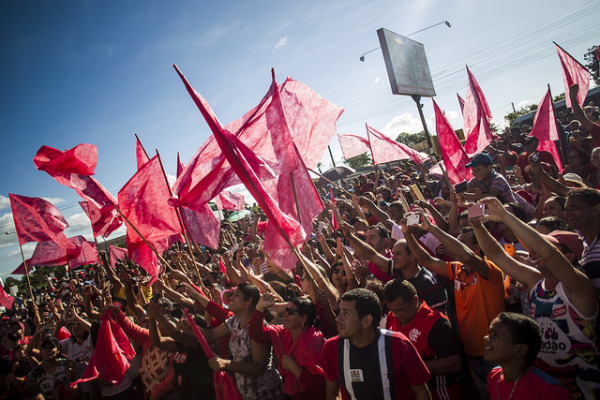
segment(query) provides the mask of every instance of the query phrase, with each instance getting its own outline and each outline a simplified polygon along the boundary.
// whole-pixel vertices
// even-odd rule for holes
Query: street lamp
[[[444,24],[449,28],[451,28],[451,25],[449,21],[445,20],[445,21],[440,22],[427,27],[407,35],[405,35],[405,37],[409,37],[413,35],[421,32],[439,25]],[[382,47],[378,47],[363,53],[360,57],[360,61],[364,63],[365,57],[365,55],[377,50],[381,48]]]

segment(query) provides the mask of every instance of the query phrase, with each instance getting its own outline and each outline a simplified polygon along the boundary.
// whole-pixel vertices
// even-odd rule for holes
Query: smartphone
[[[420,215],[415,213],[410,213],[406,215],[407,221],[407,225],[410,226],[418,224],[418,223],[420,219]]]
[[[468,183],[465,181],[459,184],[455,185],[455,192],[458,193],[462,193],[466,191],[468,187]]]
[[[476,203],[468,207],[468,217],[469,219],[483,216],[485,212],[485,204],[481,203]]]
[[[507,166],[506,168],[506,172],[509,173],[515,172],[514,171],[514,166]]]
[[[515,254],[515,248],[513,244],[504,244],[504,248],[506,253],[510,256],[513,257]]]

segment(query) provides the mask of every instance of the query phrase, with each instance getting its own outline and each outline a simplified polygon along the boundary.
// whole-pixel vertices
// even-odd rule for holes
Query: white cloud
[[[379,83],[380,78],[378,77],[377,77],[374,82],[377,84],[378,83]]]
[[[528,100],[524,100],[515,105],[515,107],[518,111],[518,109],[531,104],[534,104],[534,101]]]
[[[0,209],[2,209],[9,208],[10,204],[10,202],[9,198],[4,196],[0,195]]]
[[[274,50],[277,50],[281,48],[286,46],[288,43],[288,37],[286,36],[284,37],[279,39],[279,40],[275,46],[274,45]]]
[[[65,199],[59,198],[43,197],[43,199],[47,201],[56,206],[58,204],[64,203],[65,201]]]
[[[170,174],[166,174],[168,182],[170,187],[174,187],[173,186],[177,178],[175,175]]]
[[[405,113],[400,115],[393,117],[391,121],[383,127],[380,131],[390,137],[396,137],[400,133],[404,132],[409,133],[417,133],[423,130],[422,124],[420,120],[409,113]]]

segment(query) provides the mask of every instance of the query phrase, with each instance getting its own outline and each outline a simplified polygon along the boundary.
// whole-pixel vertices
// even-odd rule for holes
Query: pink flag
[[[243,195],[239,193],[234,193],[227,191],[222,191],[214,200],[216,204],[218,209],[224,210],[228,210],[239,211],[244,209],[245,204]]]
[[[370,144],[368,139],[354,134],[338,133],[338,137],[344,158],[347,160],[358,155],[365,153],[371,153]]]
[[[465,134],[466,140],[464,148],[467,154],[471,156],[476,153],[482,152],[492,140],[492,134],[490,124],[492,115],[484,95],[478,83],[468,67],[467,68],[469,83],[463,114],[464,122],[463,126]]]
[[[2,306],[9,310],[11,309],[14,301],[14,298],[6,293],[3,288],[0,284],[0,306]]]
[[[136,133],[136,153],[137,169],[139,170],[144,164],[150,160],[150,159]]]
[[[129,368],[130,362],[135,357],[135,352],[126,336],[117,323],[112,321],[109,313],[102,316],[101,324],[93,354],[85,371],[81,378],[71,384],[72,388],[78,383],[87,382],[99,378],[110,382],[117,386],[123,379],[125,374]]]
[[[125,260],[127,256],[127,249],[118,247],[111,245],[109,245],[110,266],[114,269],[116,268],[116,264],[117,262],[121,262]]]
[[[75,236],[68,239],[73,243],[80,249],[80,253],[75,257],[69,257],[69,266],[72,270],[82,265],[94,264],[98,262],[98,254],[96,248],[95,243],[87,241],[83,236]]]
[[[69,226],[64,217],[56,207],[47,201],[40,198],[32,198],[13,194],[9,194],[10,202],[16,230],[20,245],[30,242],[54,241],[68,248],[69,244],[63,232],[65,228]]]
[[[226,281],[229,286],[231,286],[230,282],[222,257],[220,257],[219,260],[219,264],[220,270],[224,275]]]
[[[174,208],[169,205],[170,191],[164,178],[159,157],[155,156],[150,161],[143,165],[118,193],[119,204],[122,213],[129,221],[127,228],[127,245],[130,259],[137,263],[151,275],[156,278],[159,272],[153,252],[131,226],[133,225],[155,249],[160,254],[167,248],[167,237],[181,232],[181,228]]]
[[[187,90],[206,120],[221,150],[235,172],[267,215],[270,222],[274,224],[279,234],[292,246],[299,244],[304,240],[305,235],[299,223],[283,213],[262,184],[270,179],[275,178],[274,174],[265,162],[240,141],[227,129],[222,126],[206,102],[189,84],[178,68],[174,66],[185,85]]]
[[[457,92],[457,96],[459,104],[461,110],[461,114],[465,115],[464,114],[464,111],[465,101]]]
[[[400,160],[410,159],[417,164],[420,164],[430,158],[426,153],[417,152],[404,144],[395,141],[371,127],[366,125],[373,160],[374,164],[380,164],[393,161]]]
[[[11,274],[12,275],[22,275],[26,274],[25,267],[25,263],[21,263]],[[28,269],[31,269],[31,263],[30,265],[31,258],[30,258],[26,260],[26,263],[28,267]]]
[[[567,52],[558,45],[557,43],[553,42],[556,47],[558,55],[560,59],[563,72],[563,79],[566,95],[565,97],[567,109],[572,107],[569,94],[570,88],[573,84],[579,84],[579,90],[577,94],[577,101],[581,107],[583,106],[588,92],[590,79],[590,72],[576,60]]]
[[[220,222],[215,214],[210,207],[208,203],[206,203],[198,210],[194,210],[184,207],[180,207],[181,216],[188,233],[189,237],[194,243],[203,244],[210,248],[215,249],[219,249],[219,244]]]
[[[177,177],[179,177],[183,171],[185,167],[183,163],[181,161],[179,151],[177,154]]]
[[[43,145],[38,151],[33,160],[37,169],[45,171],[61,184],[75,190],[82,199],[89,203],[89,207],[93,210],[89,213],[85,213],[89,216],[93,213],[98,219],[92,219],[92,223],[95,227],[94,232],[95,236],[108,236],[121,225],[122,219],[113,206],[116,202],[115,197],[93,178],[88,175],[93,175],[97,161],[97,151],[96,146],[83,144],[64,152]]]
[[[48,146],[43,146],[39,149],[34,158],[34,162],[38,170],[45,171],[52,176],[58,175],[67,177],[71,174],[94,175],[97,162],[97,146],[88,144],[81,144],[71,149],[63,152]]]
[[[69,237],[68,240],[72,245],[74,250],[69,250],[62,247],[55,242],[49,241],[38,243],[34,252],[28,265],[39,266],[54,266],[63,265],[68,263],[70,268],[73,269],[84,265],[93,264],[98,262],[97,252],[94,244],[89,242],[82,236]]]
[[[464,181],[472,179],[472,173],[470,168],[464,166],[471,161],[463,148],[458,137],[435,101],[433,99],[433,104],[435,113],[436,129],[440,150],[447,173],[450,182],[455,185]]]
[[[547,151],[551,153],[555,159],[561,173],[563,168],[557,147],[556,146],[555,141],[559,140],[554,111],[550,90],[548,89],[547,93],[539,104],[535,116],[532,129],[530,135],[535,136],[539,141],[538,151]]]

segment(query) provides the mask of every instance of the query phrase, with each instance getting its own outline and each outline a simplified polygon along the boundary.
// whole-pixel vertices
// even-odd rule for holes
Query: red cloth
[[[335,212],[333,212],[332,215],[332,227],[336,230],[340,229],[339,228],[339,225],[337,220]],[[334,207],[337,207],[335,200],[334,193],[333,195],[333,190],[330,186],[330,197]]]
[[[95,236],[108,236],[121,225],[122,219],[113,206],[116,202],[115,197],[90,175],[94,174],[97,161],[97,148],[92,145],[83,144],[64,152],[43,145],[38,151],[33,160],[37,169],[45,171],[62,185],[72,188],[88,203],[89,210],[84,210],[91,219]]]
[[[369,140],[363,137],[357,135],[344,133],[338,133],[338,137],[343,155],[346,160],[364,153],[371,153],[371,149],[370,147]]]
[[[589,89],[590,72],[568,53],[557,44],[554,41],[561,64],[563,72],[563,81],[566,95],[565,98],[567,109],[572,107],[569,94],[570,88],[573,84],[579,84],[579,89],[576,98],[580,106],[583,106]]]
[[[467,68],[469,83],[463,114],[464,124],[463,126],[465,134],[466,140],[464,148],[469,157],[476,153],[482,152],[492,140],[492,134],[490,126],[492,115],[484,95],[478,83],[468,67]]]
[[[457,93],[457,96],[459,104],[461,110],[461,114],[465,114],[464,113],[465,100]]]
[[[228,284],[229,286],[230,284],[230,282],[227,274],[225,265],[224,265],[222,257],[220,258],[219,259],[219,263],[220,271],[223,273]]]
[[[48,146],[42,146],[37,152],[33,160],[38,170],[45,171],[52,176],[57,175],[68,175],[73,174],[90,175],[94,175],[97,162],[97,146],[89,144],[81,144],[69,150],[61,151]]]
[[[14,300],[14,298],[6,293],[3,288],[1,284],[0,287],[0,305],[4,307],[9,311],[12,307]]]
[[[100,328],[94,350],[93,354],[85,371],[81,378],[71,384],[71,388],[78,383],[90,381],[99,377],[100,378],[111,382],[116,385],[120,383],[128,369],[131,361],[135,357],[135,352],[128,339],[119,326],[119,325],[112,321],[109,314],[105,314],[102,318]]]
[[[370,146],[372,157],[374,164],[379,164],[392,161],[409,159],[413,160],[416,164],[420,164],[430,158],[427,154],[421,153],[414,150],[404,144],[395,141],[371,127],[366,125]]]
[[[55,242],[49,241],[38,243],[31,259],[30,264],[34,266],[54,266],[66,264],[68,263],[70,268],[73,269],[79,266],[96,263],[98,262],[97,252],[94,244],[90,243],[82,236],[75,236],[68,239],[72,246],[71,250],[62,247]]]
[[[194,210],[184,207],[180,207],[181,216],[190,239],[195,243],[200,243],[205,245],[210,248],[215,249],[219,249],[219,242],[220,222],[215,214],[207,203],[200,207],[200,210]]]
[[[110,264],[113,269],[117,268],[116,267],[116,262],[125,260],[127,253],[127,249],[122,248],[111,245],[109,245]]]
[[[464,167],[470,160],[452,127],[444,115],[439,108],[434,99],[433,104],[435,113],[436,125],[436,130],[440,149],[448,177],[451,183],[455,185],[464,181],[469,181],[472,177],[472,173],[470,168]]]
[[[134,226],[155,249],[160,254],[167,249],[167,237],[181,232],[181,227],[174,208],[167,203],[171,193],[165,181],[159,157],[155,156],[140,169],[125,185],[119,192],[118,197],[121,211],[129,221],[127,228],[127,245],[129,258],[146,270],[150,275],[156,278],[159,272],[155,256],[149,247],[130,225]]]
[[[292,246],[300,244],[304,239],[305,235],[299,223],[283,213],[276,203],[271,195],[274,191],[268,192],[263,184],[275,178],[273,171],[269,168],[265,161],[259,157],[228,130],[221,125],[208,104],[189,84],[179,69],[175,67],[190,95],[203,115],[225,157],[230,164],[232,169],[238,176],[269,218],[270,223],[274,224],[278,233]]]
[[[69,267],[72,269],[85,265],[89,264],[93,264],[98,262],[98,255],[96,247],[94,243],[88,241],[82,236],[77,236],[69,238],[72,243],[76,244],[76,246],[80,248],[79,254],[75,257],[69,259]]]
[[[137,136],[136,134],[136,159],[137,167],[138,171],[145,163],[147,163],[150,159],[141,142]]]
[[[21,263],[11,274],[12,275],[23,275],[26,273],[25,268],[25,263]],[[30,262],[31,258],[30,258],[26,260],[26,265],[27,263],[28,268],[30,268]]]
[[[223,191],[218,194],[216,198],[214,199],[218,209],[225,210],[230,210],[239,211],[244,209],[245,204],[243,195],[239,193],[234,193],[227,191]]]
[[[563,169],[558,150],[554,141],[559,140],[558,132],[556,122],[553,105],[551,97],[550,89],[549,89],[539,105],[537,109],[532,128],[531,135],[539,139],[538,151],[546,151],[550,153],[556,161],[556,164],[562,174]]]
[[[58,243],[64,244],[67,240],[63,232],[65,228],[69,226],[64,217],[56,207],[47,201],[40,198],[35,198],[9,194],[11,208],[20,245],[30,242],[55,241]]]
[[[177,177],[179,177],[184,169],[185,167],[183,163],[181,161],[179,151],[177,154]]]

